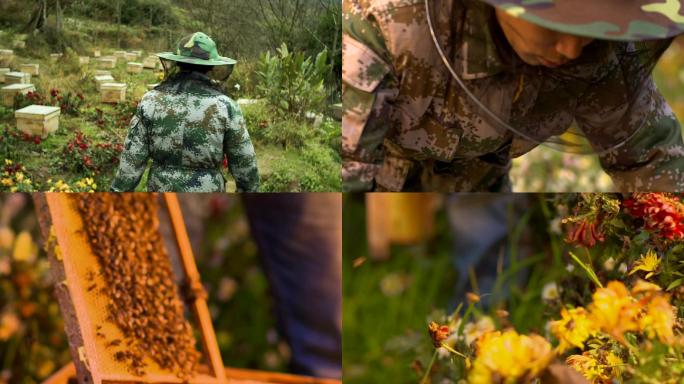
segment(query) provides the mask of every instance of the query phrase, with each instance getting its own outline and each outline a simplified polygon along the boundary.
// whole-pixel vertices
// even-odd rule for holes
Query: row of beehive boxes
[[[144,59],[142,63],[132,61],[142,57],[142,51],[132,51],[134,52],[118,51],[114,52],[113,55],[102,57],[100,50],[96,50],[92,53],[97,60],[97,63],[100,68],[111,69],[115,68],[119,59],[123,59],[127,61],[127,69],[129,73],[138,73],[142,72],[143,68],[157,69],[160,63],[158,57],[154,56],[149,56]],[[14,50],[0,49],[0,64],[9,64],[14,57]],[[34,75],[39,75],[39,68],[38,64],[22,64],[28,66],[27,71],[35,71]],[[90,63],[90,56],[80,56],[78,64],[85,65]],[[54,53],[50,55],[52,62],[64,56],[60,53]]]

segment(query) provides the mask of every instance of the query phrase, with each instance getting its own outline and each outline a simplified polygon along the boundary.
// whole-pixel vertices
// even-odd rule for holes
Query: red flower
[[[603,231],[601,220],[591,220],[585,217],[582,221],[572,224],[567,234],[565,241],[569,243],[575,243],[588,248],[593,247],[596,243],[605,241],[605,235]]]
[[[228,167],[228,160],[227,156],[224,155],[224,158],[222,162],[223,167],[226,168]]]
[[[50,92],[50,93],[52,97],[56,97],[59,93],[59,90],[55,89],[52,89]]]
[[[679,239],[684,239],[684,205],[680,199],[671,195],[663,193],[635,193],[630,198],[623,201],[623,205],[628,214],[644,220],[644,227],[648,230],[656,231],[668,240]]]
[[[35,135],[33,138],[33,140],[34,144],[39,145],[40,145],[42,140],[40,136],[39,135]]]

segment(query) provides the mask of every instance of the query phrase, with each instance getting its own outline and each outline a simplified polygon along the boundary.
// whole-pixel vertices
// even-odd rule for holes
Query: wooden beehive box
[[[54,62],[62,58],[63,56],[63,54],[61,53],[54,53],[50,54],[50,60]]]
[[[124,57],[127,61],[131,61],[137,59],[138,57],[138,55],[132,52],[126,52]]]
[[[126,97],[126,93],[127,85],[123,83],[101,83],[100,88],[101,102],[106,103],[117,103],[125,101]]]
[[[124,51],[115,51],[113,55],[115,56],[113,57],[124,59],[126,58],[126,52]]]
[[[20,40],[16,40],[15,42],[14,40],[13,47],[16,48],[22,49],[26,47],[25,42],[25,41]]]
[[[40,68],[39,64],[21,64],[20,67],[21,72],[31,74],[29,75],[35,76],[39,76],[40,74]]]
[[[4,83],[5,81],[5,74],[11,71],[10,68],[0,68],[0,83]]]
[[[30,92],[35,91],[34,85],[30,84],[12,84],[4,87],[0,88],[0,94],[2,105],[8,107],[12,107],[14,103],[14,99],[16,94],[22,94],[26,95]]]
[[[44,138],[56,131],[59,127],[60,108],[58,107],[36,105],[32,105],[15,111],[15,116],[17,123],[17,128],[21,131],[33,135],[39,135]]]
[[[90,63],[90,57],[86,56],[80,56],[79,59],[79,65],[86,65]]]
[[[14,53],[12,50],[0,49],[0,65],[5,66],[10,66],[14,59]]]
[[[199,367],[193,375],[185,381],[162,369],[152,361],[147,362],[144,376],[136,376],[130,373],[124,364],[116,361],[108,347],[108,339],[121,337],[118,327],[107,319],[107,299],[101,291],[92,287],[105,284],[101,278],[91,279],[93,267],[99,262],[85,234],[87,225],[77,208],[78,195],[48,193],[34,195],[40,224],[54,280],[56,281],[55,292],[59,301],[69,339],[70,349],[74,363],[68,364],[43,384],[66,384],[77,375],[81,384],[155,384],[159,383],[246,384],[342,384],[335,380],[318,379],[277,373],[228,368],[224,368],[206,301],[203,295],[186,296],[186,302],[195,320],[196,335],[200,336],[206,364]],[[185,284],[189,286],[202,286],[176,194],[165,193],[163,195],[175,240],[173,243],[180,255]]]
[[[116,64],[117,62],[115,58],[105,57],[103,57],[96,60],[99,68],[109,69],[113,69],[116,68]]]
[[[110,75],[98,75],[100,76],[95,76],[95,80],[97,85],[96,87],[99,92],[101,89],[101,85],[105,83],[113,83],[115,82],[114,78]]]
[[[143,53],[143,51],[141,50],[133,50],[135,51],[131,51],[131,53],[135,54],[137,58],[138,58],[142,57]]]
[[[95,70],[94,72],[95,76],[109,75],[110,77],[112,74],[112,72],[108,70]]]
[[[142,73],[143,69],[143,65],[142,63],[132,62],[128,62],[127,65],[127,72],[135,74]]]
[[[31,76],[29,73],[19,72],[8,72],[4,74],[6,84],[31,84]]]
[[[144,59],[143,63],[143,67],[145,68],[152,69],[156,69],[159,63],[159,61],[158,57],[154,56],[149,56]]]
[[[101,56],[101,51],[99,50],[95,50],[91,51],[93,52],[93,57],[96,57],[97,58]]]

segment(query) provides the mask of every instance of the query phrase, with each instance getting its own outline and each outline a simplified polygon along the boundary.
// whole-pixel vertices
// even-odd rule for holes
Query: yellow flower
[[[17,261],[24,261],[31,262],[35,256],[36,248],[33,242],[30,234],[26,231],[22,231],[17,237],[15,243],[13,251],[13,258]]]
[[[622,374],[622,366],[624,365],[624,361],[620,357],[609,351],[605,357],[607,368],[611,370],[611,376],[614,378],[620,378]]]
[[[573,355],[569,356],[566,360],[566,364],[574,369],[580,373],[588,380],[593,383],[597,382],[602,376],[603,371],[599,366],[599,362],[586,351],[583,355]]]
[[[670,303],[668,295],[659,295],[652,298],[646,307],[645,313],[639,320],[639,328],[651,339],[657,338],[663,343],[669,345],[673,345],[676,340],[673,329],[677,321],[675,309]]]
[[[653,250],[651,249],[636,262],[629,273],[630,276],[638,271],[642,271],[647,272],[645,278],[648,279],[656,273],[656,271],[660,264],[661,260]]]
[[[21,182],[24,178],[24,176],[23,172],[16,172],[15,174],[15,178],[17,182]]]
[[[4,186],[11,186],[13,183],[12,179],[8,178],[3,178],[0,182]]]
[[[463,329],[463,335],[464,335],[466,344],[469,345],[473,342],[478,339],[483,335],[487,333],[492,332],[496,329],[495,325],[490,316],[484,316],[474,323],[470,322],[465,325]]]
[[[549,343],[542,337],[538,335],[519,335],[515,330],[508,330],[502,333],[498,331],[485,334],[477,343],[477,356],[468,377],[468,382],[472,384],[482,384],[494,382],[494,378],[501,378],[503,382],[515,382],[520,379],[527,380],[535,377],[544,370],[555,356]]]
[[[12,165],[13,163],[13,161],[9,159],[5,159],[5,164],[8,165]]]
[[[638,279],[636,283],[631,290],[632,295],[641,294],[648,294],[662,291],[661,287],[655,284],[644,281],[645,280]]]
[[[636,319],[640,311],[640,307],[634,298],[630,296],[628,291],[624,284],[618,281],[610,281],[605,288],[599,288],[593,295],[593,301],[589,308],[590,313],[589,317],[596,327],[614,337],[623,344],[625,343],[624,332],[638,330]]]
[[[551,323],[551,331],[559,340],[558,352],[561,353],[574,346],[581,349],[584,348],[584,342],[591,336],[595,334],[597,330],[591,320],[589,319],[587,311],[581,307],[570,309],[562,309],[561,314],[562,319]]]

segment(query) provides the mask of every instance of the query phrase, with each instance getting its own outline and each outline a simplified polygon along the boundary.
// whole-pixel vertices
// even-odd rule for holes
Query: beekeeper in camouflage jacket
[[[229,169],[235,179],[238,192],[258,191],[259,181],[255,153],[240,108],[237,103],[223,93],[206,74],[216,66],[233,66],[236,62],[231,59],[219,56],[214,41],[206,35],[198,32],[181,40],[175,53],[158,53],[161,59],[177,65],[175,73],[167,72],[167,78],[159,86],[144,95],[132,120],[120,160],[119,170],[111,187],[112,191],[133,191],[140,181],[150,158],[152,162],[147,183],[147,191],[202,192],[225,191],[225,181],[220,169],[226,155]]]
[[[651,70],[674,36],[684,31],[684,21],[679,0],[660,1],[496,0],[343,0],[343,95],[345,110],[343,125],[343,178],[345,190],[502,191],[510,189],[508,173],[512,159],[565,132],[574,120],[589,141],[601,164],[621,191],[682,191],[684,187],[684,148],[679,123],[652,81]]]

